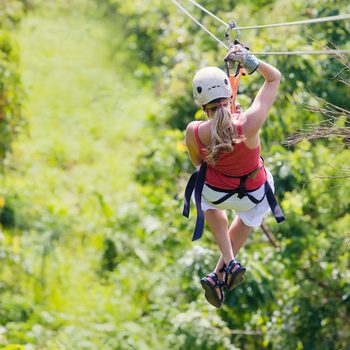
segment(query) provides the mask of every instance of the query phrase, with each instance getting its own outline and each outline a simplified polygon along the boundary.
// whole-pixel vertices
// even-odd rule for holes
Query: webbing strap
[[[196,223],[193,236],[192,241],[198,240],[202,236],[204,227],[204,214],[201,205],[201,198],[206,176],[207,164],[205,161],[200,167],[199,170],[195,171],[191,176],[187,184],[185,191],[185,198],[183,212],[182,214],[186,217],[189,217],[191,196],[194,190],[195,201],[197,213]]]
[[[264,193],[263,197],[259,200],[254,197],[247,192],[246,194],[249,199],[255,204],[260,204],[258,203],[262,202],[265,197],[266,193]]]
[[[285,217],[277,201],[270,185],[268,181],[266,181],[265,184],[265,193],[263,197],[259,200],[252,196],[247,192],[245,192],[245,194],[254,204],[258,204],[264,200],[266,194],[266,196],[267,200],[272,213],[278,223],[284,222],[285,218]],[[218,200],[210,203],[217,205],[222,203],[231,197],[235,194],[240,193],[240,189],[236,189],[229,192],[224,196]],[[238,198],[244,198],[239,195]]]
[[[268,181],[266,181],[265,186],[265,192],[267,199],[268,202],[273,215],[278,223],[280,223],[284,221],[285,219],[285,217],[275,197],[271,187]]]
[[[190,208],[190,201],[192,193],[194,189],[196,180],[198,175],[198,170],[191,174],[190,178],[186,186],[184,198],[184,205],[182,215],[188,218],[189,218]]]
[[[237,92],[240,79],[243,73],[243,70],[239,69],[239,71],[237,75],[235,76],[228,73],[229,74],[229,78],[232,91],[232,100],[231,113],[235,113],[236,111],[235,101],[236,101]]]
[[[216,205],[220,204],[224,202],[235,194],[238,194],[238,198],[241,199],[246,196],[255,204],[258,204],[264,199],[265,195],[259,200],[252,196],[248,193],[245,187],[245,181],[247,180],[248,176],[249,175],[244,175],[246,176],[241,177],[240,185],[237,189],[231,190],[225,195],[219,199],[213,202],[210,202],[215,205]]]
[[[229,192],[225,195],[219,199],[213,202],[211,202],[212,204],[217,205],[222,203],[234,195],[234,194],[239,193],[239,190],[233,190]]]
[[[194,190],[195,203],[197,212],[196,222],[192,240],[193,241],[200,239],[202,236],[205,222],[204,213],[201,206],[201,201],[202,193],[205,182],[207,163],[204,162],[191,176],[186,186],[185,193],[184,205],[182,214],[186,217],[189,218],[191,196]],[[271,187],[267,180],[265,183],[265,195],[259,200],[249,194],[245,190],[244,196],[246,195],[255,204],[259,204],[266,196],[268,203],[273,215],[278,223],[284,222],[285,218],[283,212],[278,204]],[[238,188],[229,192],[224,196],[218,200],[211,203],[215,205],[219,204],[225,201],[236,193],[240,193],[241,189]]]

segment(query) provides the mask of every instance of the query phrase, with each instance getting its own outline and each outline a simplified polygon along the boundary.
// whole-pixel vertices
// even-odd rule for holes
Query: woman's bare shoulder
[[[189,123],[186,128],[186,134],[194,135],[194,132],[196,128],[200,129],[201,130],[200,133],[204,132],[203,131],[203,130],[207,130],[208,125],[208,121],[193,121]]]
[[[192,141],[196,143],[197,145],[197,142],[195,134],[195,129],[198,128],[198,137],[202,144],[206,145],[210,143],[211,139],[211,131],[210,122],[208,121],[194,121],[190,123],[189,123],[186,129],[186,138],[188,141]]]
[[[188,145],[192,144],[195,145],[195,129],[197,126],[199,122],[197,121],[192,121],[187,125],[185,133],[186,141]]]
[[[186,129],[186,133],[189,132],[193,132],[196,126],[199,122],[197,121],[192,121],[187,125]]]

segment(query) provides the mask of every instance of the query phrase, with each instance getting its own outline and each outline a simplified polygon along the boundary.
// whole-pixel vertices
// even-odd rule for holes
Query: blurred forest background
[[[213,269],[218,253],[208,229],[200,242],[190,242],[195,219],[187,220],[181,216],[182,196],[187,177],[193,169],[188,160],[183,140],[185,125],[194,118],[204,117],[192,100],[191,81],[195,71],[206,65],[223,66],[224,49],[178,10],[171,1],[157,0],[0,0],[0,148],[1,166],[0,183],[0,348],[8,350],[108,350],[112,349],[299,350],[350,350],[350,170],[349,137],[326,137],[287,147],[282,143],[295,132],[320,127],[349,129],[349,63],[346,58],[327,55],[269,56],[259,57],[279,68],[283,76],[278,98],[261,133],[263,153],[267,165],[275,176],[278,197],[288,221],[278,226],[272,217],[265,219],[264,228],[272,240],[260,229],[255,230],[238,257],[248,269],[245,283],[229,295],[219,311],[207,303],[198,280]],[[350,3],[344,0],[253,0],[249,2],[202,0],[200,4],[226,21],[234,19],[242,26],[287,22],[350,13]],[[253,51],[320,50],[325,45],[349,50],[350,20],[308,25],[244,31],[240,37]],[[244,108],[248,107],[263,80],[256,74],[241,79],[238,99]],[[192,14],[222,39],[225,28],[187,1],[181,1]]]

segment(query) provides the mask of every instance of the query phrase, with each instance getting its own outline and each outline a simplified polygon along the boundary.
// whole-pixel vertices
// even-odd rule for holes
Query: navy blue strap
[[[246,189],[245,184],[249,176],[249,174],[240,177],[240,182],[238,190],[238,198],[241,199],[245,197],[246,193]]]
[[[215,285],[215,287],[219,286],[220,288],[221,284],[217,275],[215,272],[211,272],[207,277],[213,278],[212,279],[215,283],[214,287]]]
[[[197,179],[196,179],[194,192],[197,215],[195,228],[192,240],[193,241],[200,239],[203,233],[204,225],[204,212],[202,211],[201,202],[201,198],[206,176],[207,164],[205,161],[201,166],[198,173]]]
[[[230,191],[228,193],[219,199],[213,202],[211,202],[212,204],[217,205],[222,203],[231,197],[235,194],[240,193],[240,189],[236,190],[238,189]],[[259,200],[254,197],[247,192],[245,192],[244,196],[238,196],[238,198],[242,199],[245,195],[255,204],[259,204],[264,199],[265,195]]]
[[[247,196],[254,204],[258,204],[263,201],[263,200],[265,197],[266,193],[264,193],[263,197],[259,200],[254,197],[247,192]]]
[[[202,210],[201,203],[201,199],[203,188],[205,181],[207,167],[207,163],[203,162],[200,168],[193,173],[192,174],[187,184],[185,191],[185,197],[183,210],[182,214],[186,217],[189,218],[191,196],[194,190],[195,201],[197,213],[196,223],[193,236],[191,241],[194,241],[202,237],[204,226],[204,214]]]
[[[190,178],[186,186],[184,200],[184,205],[182,215],[188,218],[189,217],[190,209],[190,204],[191,196],[193,192],[195,185],[196,180],[199,172],[197,169],[196,171],[192,173]]]
[[[284,221],[285,219],[284,215],[279,205],[278,204],[271,187],[267,180],[266,182],[265,185],[265,191],[267,199],[268,202],[271,210],[278,224]]]
[[[227,274],[231,273],[231,270],[237,265],[241,266],[240,267],[242,266],[239,261],[238,261],[234,259],[233,261],[232,259],[227,267],[225,265],[224,270]]]
[[[264,196],[259,200],[257,199],[251,195],[246,191],[245,187],[240,187],[240,188],[233,190],[228,190],[226,194],[222,197],[215,201],[211,202],[212,204],[217,205],[222,203],[231,197],[235,194],[239,194],[237,198],[241,199],[245,196],[247,196],[254,204],[258,204],[264,199],[265,193]]]
[[[222,203],[234,195],[234,194],[239,193],[239,190],[235,189],[237,190],[232,190],[227,193],[227,194],[215,201],[211,202],[212,204],[217,205]]]

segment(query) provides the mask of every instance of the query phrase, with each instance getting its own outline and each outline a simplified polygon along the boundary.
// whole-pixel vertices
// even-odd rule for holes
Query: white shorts
[[[222,203],[215,205],[211,203],[223,197],[228,192],[218,192],[212,189],[205,184],[203,188],[201,203],[202,209],[204,212],[209,209],[234,210],[246,226],[255,227],[260,226],[264,217],[269,213],[270,209],[266,196],[260,203],[256,204],[254,203],[246,196],[241,199],[238,198],[238,194],[235,194]],[[259,201],[265,194],[265,185],[262,185],[260,188],[254,191],[249,191],[248,193]],[[273,177],[269,170],[265,168],[267,173],[267,179],[274,193],[274,182]],[[194,196],[191,197],[194,201]]]

